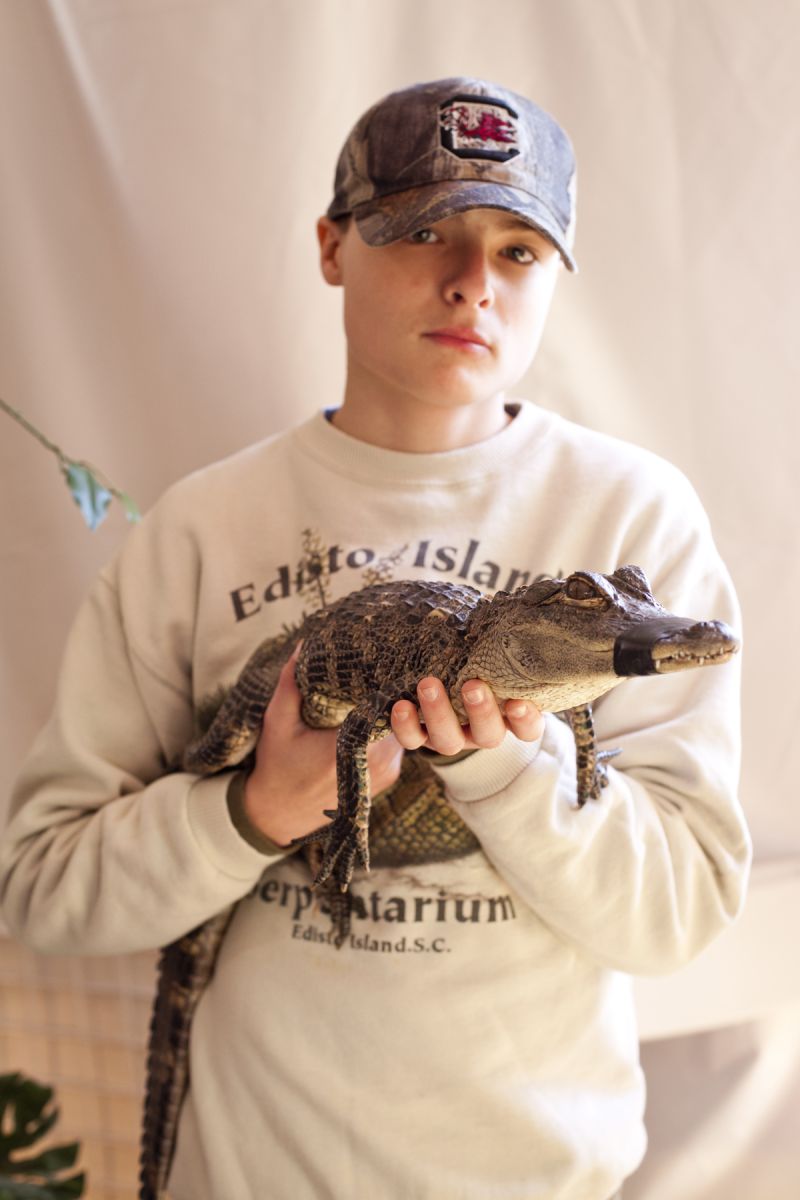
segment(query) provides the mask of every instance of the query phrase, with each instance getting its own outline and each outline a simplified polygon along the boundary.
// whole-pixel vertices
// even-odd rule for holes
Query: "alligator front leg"
[[[349,713],[340,727],[337,739],[337,810],[325,810],[325,815],[333,819],[329,825],[293,841],[294,846],[319,841],[323,847],[322,863],[314,880],[315,885],[320,885],[332,878],[343,893],[348,889],[356,864],[369,870],[368,823],[371,802],[367,761],[367,747],[370,742],[386,735],[390,730],[389,720],[390,700],[380,695],[367,707],[356,708]]]
[[[576,749],[577,804],[581,808],[588,799],[599,799],[601,791],[608,784],[608,775],[605,762],[619,754],[620,750],[616,749],[601,751],[597,750],[591,705],[587,704],[566,710],[563,714],[573,733]]]

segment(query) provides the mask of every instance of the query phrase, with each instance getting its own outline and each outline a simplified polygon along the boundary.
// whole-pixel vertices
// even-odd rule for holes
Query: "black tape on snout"
[[[617,637],[614,647],[613,663],[614,671],[619,677],[640,676],[656,673],[657,667],[652,656],[652,648],[661,641],[692,627],[696,627],[698,623],[694,620],[674,617],[665,617],[648,620],[632,626]]]

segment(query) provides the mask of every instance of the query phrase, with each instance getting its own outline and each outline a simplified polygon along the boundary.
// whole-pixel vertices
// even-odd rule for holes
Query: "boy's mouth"
[[[476,330],[466,327],[448,327],[427,332],[424,336],[444,345],[451,345],[461,348],[489,349],[489,344]]]

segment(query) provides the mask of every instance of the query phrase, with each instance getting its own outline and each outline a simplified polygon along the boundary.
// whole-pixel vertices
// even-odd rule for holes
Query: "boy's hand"
[[[256,764],[246,783],[244,795],[244,809],[250,823],[278,845],[288,846],[292,839],[312,832],[330,823],[323,810],[337,808],[336,765],[336,729],[312,729],[301,720],[301,696],[294,677],[298,648],[281,671],[278,684],[264,715],[262,730],[256,750]],[[372,795],[376,795],[394,783],[399,775],[403,751],[394,736],[389,735],[367,747]]]
[[[417,692],[422,715],[422,721],[411,701],[399,701],[393,706],[391,721],[393,731],[401,746],[409,750],[425,747],[443,755],[454,755],[465,749],[492,748],[499,746],[509,730],[522,741],[536,741],[543,732],[543,715],[531,700],[507,700],[502,711],[489,686],[479,680],[467,681],[462,690],[462,698],[469,717],[469,724],[463,727],[450,702],[447,691],[439,679],[426,677],[420,681]]]

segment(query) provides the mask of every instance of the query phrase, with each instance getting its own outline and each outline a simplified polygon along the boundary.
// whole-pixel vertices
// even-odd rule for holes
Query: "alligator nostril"
[[[735,643],[739,641],[725,622],[717,620],[709,620],[694,623],[682,634],[687,641],[706,641],[710,643]]]

